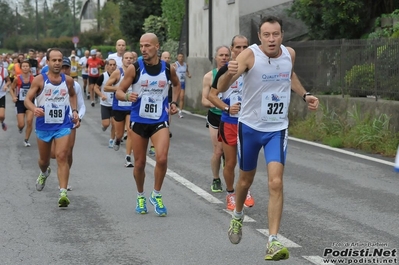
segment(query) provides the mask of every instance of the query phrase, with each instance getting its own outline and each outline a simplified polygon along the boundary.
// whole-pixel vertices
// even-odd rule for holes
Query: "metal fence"
[[[296,58],[294,70],[307,90],[311,90],[315,93],[324,94],[336,94],[349,95],[355,97],[367,97],[396,100],[399,100],[399,39],[379,39],[375,40],[367,39],[361,40],[329,40],[317,41],[289,42],[283,43],[287,46],[294,48],[296,52]]]

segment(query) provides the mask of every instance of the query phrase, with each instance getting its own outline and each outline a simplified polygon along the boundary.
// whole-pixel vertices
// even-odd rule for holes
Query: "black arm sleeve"
[[[136,62],[132,65],[134,65],[136,72],[135,79],[134,77],[133,84],[136,84],[139,78],[140,78],[140,74],[141,70],[140,69],[139,64],[140,63]]]
[[[223,74],[227,72],[228,68],[228,67],[227,63],[226,65],[222,66],[217,73],[214,79],[212,84],[212,88],[217,89],[217,84],[219,79]]]
[[[100,75],[100,76],[97,80],[96,84],[100,87],[102,86],[104,79],[104,74]]]

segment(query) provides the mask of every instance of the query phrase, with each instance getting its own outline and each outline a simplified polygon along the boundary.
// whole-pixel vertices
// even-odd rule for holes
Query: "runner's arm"
[[[251,61],[254,57],[253,53],[251,49],[246,49],[238,55],[236,59],[236,61],[231,61],[229,62],[228,71],[220,77],[217,86],[215,86],[220,92],[224,92],[230,87],[232,83],[238,79],[248,68],[249,70],[248,63],[250,59]]]
[[[116,69],[111,75],[104,87],[104,91],[107,92],[116,92],[118,87],[114,86],[117,82],[120,77],[120,70],[118,69]]]
[[[118,100],[123,101],[131,101],[135,102],[138,98],[138,94],[134,92],[132,93],[126,93],[128,89],[133,83],[134,80],[136,76],[136,69],[134,65],[133,64],[128,67],[128,68],[125,72],[125,73],[124,77],[116,91],[115,95]],[[117,70],[112,73],[114,73],[119,70]]]
[[[104,74],[102,74],[97,80],[96,84],[94,86],[94,92],[100,97],[102,97],[101,86],[104,80]]]
[[[26,95],[24,102],[24,104],[26,108],[34,113],[34,116],[39,117],[44,116],[44,111],[41,107],[36,107],[34,103],[33,102],[35,98],[36,95],[40,94],[40,93],[43,88],[43,76],[41,75],[37,75],[39,76],[34,77],[33,82],[32,80],[31,86]]]
[[[79,114],[79,119],[82,119],[85,114],[86,110],[86,109],[82,92],[82,89],[79,83],[75,82],[74,85],[75,85],[75,89],[77,98],[77,103]]]
[[[226,73],[228,69],[227,65],[224,65],[224,66],[220,68],[214,80],[213,79],[212,87],[210,90],[208,95],[208,99],[213,105],[222,110],[229,106],[220,99],[218,95],[222,92],[218,89],[217,88],[217,84],[220,77],[221,76],[225,73]]]
[[[19,77],[15,77],[11,85],[11,87],[9,91],[10,91],[10,94],[13,99],[13,100],[17,99],[16,92],[17,94],[16,89],[18,78]]]
[[[292,70],[291,77],[291,89],[303,98],[303,99],[308,105],[308,109],[311,110],[316,110],[318,107],[319,102],[318,98],[310,94],[308,95],[306,90],[302,85],[298,77],[294,71]],[[294,68],[294,64],[296,56],[294,49],[287,47],[288,50],[291,56],[292,64],[292,68],[293,70]]]
[[[203,106],[207,108],[211,108],[215,106],[208,100],[208,95],[211,87],[212,79],[212,71],[211,71],[204,75],[203,82],[202,94],[202,98],[201,102]]]
[[[177,113],[178,111],[178,107],[177,103],[176,103],[179,97],[181,90],[181,85],[178,77],[176,73],[176,69],[174,67],[170,67],[170,71],[171,77],[170,75],[170,80],[172,84],[172,101],[170,105],[170,112],[172,115]]]

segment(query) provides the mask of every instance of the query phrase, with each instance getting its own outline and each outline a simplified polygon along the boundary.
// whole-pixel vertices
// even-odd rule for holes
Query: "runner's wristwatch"
[[[306,101],[306,96],[310,95],[314,95],[309,92],[307,92],[303,95],[303,99],[305,103]]]

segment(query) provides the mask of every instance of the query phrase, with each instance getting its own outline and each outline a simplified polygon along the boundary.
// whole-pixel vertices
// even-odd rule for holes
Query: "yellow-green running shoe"
[[[274,239],[270,242],[269,242],[267,247],[266,252],[265,260],[270,260],[277,261],[287,259],[289,258],[289,252],[287,248],[282,245],[279,241]]]
[[[239,219],[233,218],[230,223],[230,226],[228,231],[228,235],[229,239],[232,244],[237,244],[241,241],[242,235],[242,228],[243,218]]]
[[[51,172],[51,168],[49,167],[48,166],[46,174],[47,176],[41,172],[40,173],[36,181],[36,187],[37,191],[42,191],[45,186],[46,180],[48,176],[49,176]]]
[[[59,195],[59,199],[58,204],[59,202],[59,207],[68,207],[68,206],[70,203],[70,201],[67,196],[67,192],[66,190],[62,190]]]

